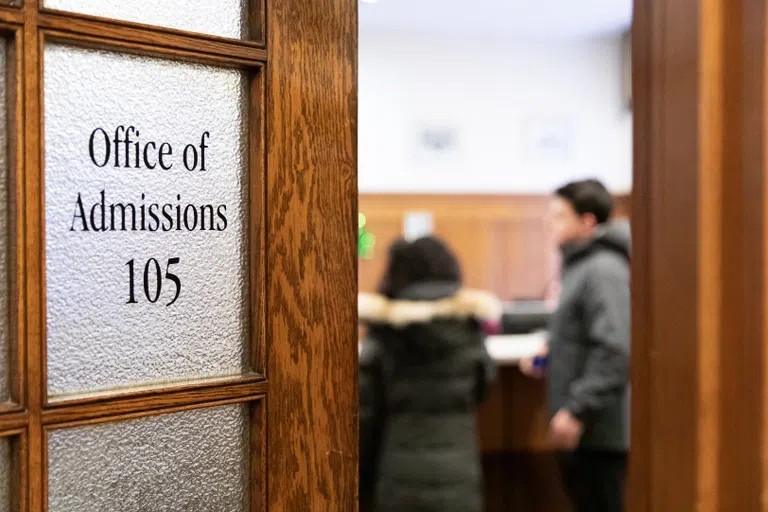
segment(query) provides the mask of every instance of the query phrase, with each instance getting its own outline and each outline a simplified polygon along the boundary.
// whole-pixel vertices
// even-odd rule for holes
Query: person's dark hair
[[[598,224],[609,221],[613,212],[613,199],[611,194],[599,180],[595,179],[588,179],[569,183],[559,188],[555,191],[555,195],[569,202],[578,215],[593,214]]]
[[[389,298],[395,298],[406,288],[416,283],[425,282],[447,282],[461,284],[462,280],[460,266],[454,254],[446,244],[436,237],[430,236],[420,238],[412,242],[401,239],[396,240],[390,247],[387,268],[378,289],[379,293]]]

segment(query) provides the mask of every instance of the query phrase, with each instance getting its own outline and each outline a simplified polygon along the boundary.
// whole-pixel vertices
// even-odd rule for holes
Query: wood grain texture
[[[631,276],[632,296],[632,349],[631,379],[634,391],[631,404],[631,444],[632,448],[628,473],[627,502],[628,512],[650,512],[653,492],[652,466],[651,397],[650,393],[652,333],[652,296],[650,234],[652,215],[652,205],[650,196],[652,188],[651,174],[649,170],[652,160],[650,131],[653,126],[651,101],[653,97],[653,67],[655,18],[651,10],[654,0],[635,0],[634,5],[632,33],[632,80],[633,102],[633,149],[632,254]]]
[[[433,216],[435,234],[445,240],[455,252],[462,266],[466,286],[491,291],[503,300],[524,299],[541,299],[556,276],[557,248],[546,232],[545,216],[550,196],[545,194],[539,195],[413,194],[386,194],[362,193],[359,199],[359,209],[366,217],[366,228],[377,238],[372,257],[359,263],[359,287],[361,292],[371,292],[375,290],[385,268],[389,245],[397,238],[402,237],[405,217],[410,212],[428,212]],[[628,217],[629,196],[616,196],[616,217]]]
[[[250,0],[249,19],[250,42],[255,45],[261,46],[265,45],[267,19],[266,10],[266,6],[267,0]]]
[[[257,42],[241,41],[178,30],[73,13],[60,13],[56,11],[45,11],[40,14],[38,23],[42,27],[61,31],[108,38],[185,51],[196,51],[224,56],[254,63],[263,62],[266,58],[266,52]]]
[[[89,425],[117,422],[147,417],[205,408],[237,404],[256,404],[264,398],[264,395],[258,394],[250,395],[218,400],[213,399],[205,402],[173,404],[163,408],[153,409],[145,409],[126,411],[117,411],[111,416],[89,417],[82,415],[67,421],[44,425],[43,430],[44,435],[53,430],[66,429]]]
[[[24,233],[25,249],[24,281],[26,288],[25,294],[27,365],[27,402],[29,410],[28,437],[28,505],[31,512],[41,512],[46,501],[43,495],[44,472],[42,459],[43,447],[42,443],[41,412],[44,394],[42,355],[44,328],[44,245],[43,230],[44,224],[41,122],[41,94],[42,72],[40,66],[40,47],[38,43],[37,10],[39,0],[25,0],[24,5],[24,45],[23,49],[24,69],[23,81],[24,87],[24,147],[24,193],[23,215],[25,223]]]
[[[175,388],[155,388],[144,392],[130,393],[120,396],[106,396],[49,404],[55,406],[44,409],[42,416],[42,424],[64,423],[80,419],[95,419],[140,411],[156,410],[174,406],[180,406],[225,400],[242,400],[266,393],[268,384],[259,377],[249,379],[231,379],[227,382],[220,382],[198,385],[188,385]]]
[[[25,384],[26,366],[24,307],[23,267],[24,263],[23,216],[15,215],[23,201],[23,110],[23,85],[22,32],[21,28],[0,24],[9,43],[5,70],[7,91],[5,107],[8,113],[6,130],[8,135],[7,156],[9,183],[9,200],[6,206],[10,215],[9,250],[10,256],[8,260],[10,304],[8,323],[10,337],[9,370],[11,400],[21,408],[26,405],[26,388]]]
[[[242,68],[260,66],[263,62],[259,60],[246,59],[238,56],[204,53],[200,52],[195,49],[186,49],[168,48],[147,43],[108,38],[106,35],[95,36],[88,34],[76,33],[55,29],[45,29],[42,34],[46,41],[53,41],[87,48],[102,49],[123,53],[127,53],[206,64],[224,67]]]
[[[766,472],[766,454],[765,420],[767,388],[764,383],[766,378],[765,317],[768,266],[765,235],[768,208],[766,142],[768,138],[768,104],[766,100],[766,5],[764,1],[741,0],[725,4],[723,20],[727,71],[724,75],[727,101],[724,146],[724,168],[728,175],[723,202],[730,206],[725,209],[723,246],[728,259],[723,272],[725,322],[720,354],[721,366],[720,388],[722,396],[720,424],[721,433],[719,467],[719,510],[765,510]]]
[[[528,453],[549,454],[553,451],[549,443],[549,415],[546,404],[546,382],[523,376],[517,365],[499,366],[497,379],[490,390],[489,395],[478,411],[478,432],[480,448],[483,453]]]
[[[19,24],[19,25],[24,23],[24,13],[19,9],[11,8],[2,6],[2,1],[0,1],[0,20],[4,23],[10,23]]]
[[[284,0],[269,2],[267,47],[269,51],[267,116],[268,218],[268,384],[268,502],[270,512],[319,511],[354,511],[357,507],[357,328],[356,319],[357,285],[356,222],[357,208],[357,0]]]
[[[766,251],[765,247],[766,205],[766,46],[765,3],[751,0],[678,2],[663,0],[639,0],[635,6],[635,141],[633,297],[633,437],[630,478],[630,511],[686,511],[765,510],[765,373]]]
[[[250,292],[249,297],[251,340],[249,368],[260,375],[265,375],[267,346],[266,305],[266,230],[267,212],[266,189],[266,126],[264,113],[266,100],[266,72],[262,66],[251,72],[249,98],[249,152],[248,156],[249,178],[248,182],[249,196],[248,211],[249,237],[249,280]]]
[[[44,37],[58,38],[72,43],[124,52],[244,68],[253,71],[251,111],[249,129],[253,131],[249,159],[251,204],[259,205],[250,223],[251,251],[264,252],[264,117],[261,109],[264,103],[264,73],[260,73],[266,56],[265,51],[250,43],[229,42],[112,22],[82,19],[78,16],[39,14],[40,0],[26,0],[23,10],[16,11],[0,8],[0,31],[18,30],[15,59],[9,59],[10,84],[19,87],[9,95],[10,123],[19,129],[10,133],[11,166],[18,164],[13,184],[18,196],[12,205],[16,220],[17,262],[14,283],[17,288],[18,318],[16,330],[19,339],[17,357],[23,358],[18,389],[14,393],[26,409],[4,407],[0,411],[0,431],[21,428],[28,434],[19,436],[21,449],[13,451],[19,462],[15,463],[13,504],[20,510],[39,512],[47,510],[46,483],[45,429],[111,421],[194,408],[261,400],[269,388],[261,375],[251,375],[242,378],[190,383],[150,390],[134,390],[111,396],[85,397],[47,403],[45,379],[45,239],[42,51]],[[266,497],[266,425],[264,407],[257,405],[252,416],[251,487]],[[258,296],[252,304],[253,350],[249,350],[254,368],[263,366],[264,342],[264,303]],[[252,285],[256,294],[264,294],[264,257],[252,257]],[[252,510],[263,510],[263,499],[253,499]],[[22,23],[21,28],[7,25],[8,21]]]
[[[698,27],[690,20],[699,20],[696,2],[672,4],[663,0],[639,0],[635,5],[634,44],[635,60],[635,163],[633,229],[634,252],[632,269],[633,319],[633,419],[629,509],[634,512],[695,510],[698,497],[698,428],[699,380],[698,376],[699,294],[699,152]]]
[[[27,489],[27,463],[28,459],[27,442],[27,434],[25,429],[21,429],[15,432],[9,433],[11,437],[11,456],[10,465],[12,472],[10,479],[11,489],[17,490],[17,492],[12,492],[10,498],[10,506],[9,510],[12,512],[23,512],[27,510],[27,496],[26,492],[21,492]]]

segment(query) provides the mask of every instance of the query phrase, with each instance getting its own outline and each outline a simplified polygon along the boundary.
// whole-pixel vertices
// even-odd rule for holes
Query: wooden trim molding
[[[27,445],[29,454],[26,479],[28,486],[28,504],[30,512],[41,512],[47,501],[43,494],[44,473],[42,460],[43,446],[41,416],[44,393],[42,358],[42,342],[44,334],[44,278],[43,209],[41,118],[41,106],[40,102],[42,74],[38,38],[37,14],[38,0],[25,0],[24,9],[23,85],[24,89],[24,202],[21,207],[25,224],[24,229],[25,258],[23,282],[25,286],[25,294],[27,366],[27,402],[29,410]]]
[[[632,206],[633,238],[633,362],[632,446],[628,506],[632,512],[762,510],[766,469],[766,352],[765,348],[767,292],[765,230],[768,225],[768,186],[765,178],[768,111],[766,104],[766,3],[759,0],[698,0],[686,3],[673,0],[636,0],[633,28],[635,174]]]
[[[269,207],[267,257],[267,334],[270,346],[266,372],[270,388],[267,408],[268,510],[297,511],[322,510],[354,512],[357,508],[357,321],[357,265],[356,242],[357,204],[357,0],[282,0],[268,2],[267,131],[267,203]]]
[[[108,37],[172,48],[203,51],[228,56],[235,56],[248,60],[266,60],[266,52],[263,48],[263,27],[265,23],[265,0],[250,0],[251,6],[247,15],[251,40],[238,40],[165,27],[76,13],[40,8],[39,23],[41,27],[63,30],[104,37]]]

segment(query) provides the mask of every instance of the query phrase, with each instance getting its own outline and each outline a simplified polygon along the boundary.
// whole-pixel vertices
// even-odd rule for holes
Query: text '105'
[[[147,301],[154,304],[158,302],[162,294],[164,281],[168,282],[174,286],[173,296],[166,306],[170,306],[176,302],[180,295],[182,288],[182,284],[180,279],[177,275],[173,273],[171,267],[180,263],[180,258],[174,257],[167,260],[165,272],[165,276],[163,277],[160,263],[154,258],[150,258],[145,264],[143,270],[143,292]],[[134,304],[138,303],[136,296],[136,263],[133,258],[125,264],[128,268],[128,279],[129,283],[127,304]]]

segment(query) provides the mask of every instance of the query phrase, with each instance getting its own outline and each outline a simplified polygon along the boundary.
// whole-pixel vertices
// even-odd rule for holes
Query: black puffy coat
[[[360,494],[362,503],[373,503],[376,512],[480,512],[482,505],[482,476],[476,429],[476,411],[495,375],[495,365],[485,349],[483,321],[497,322],[501,314],[501,306],[495,298],[485,293],[460,289],[453,283],[424,283],[411,287],[395,300],[388,300],[381,296],[360,295],[359,318],[370,327],[360,355]]]

